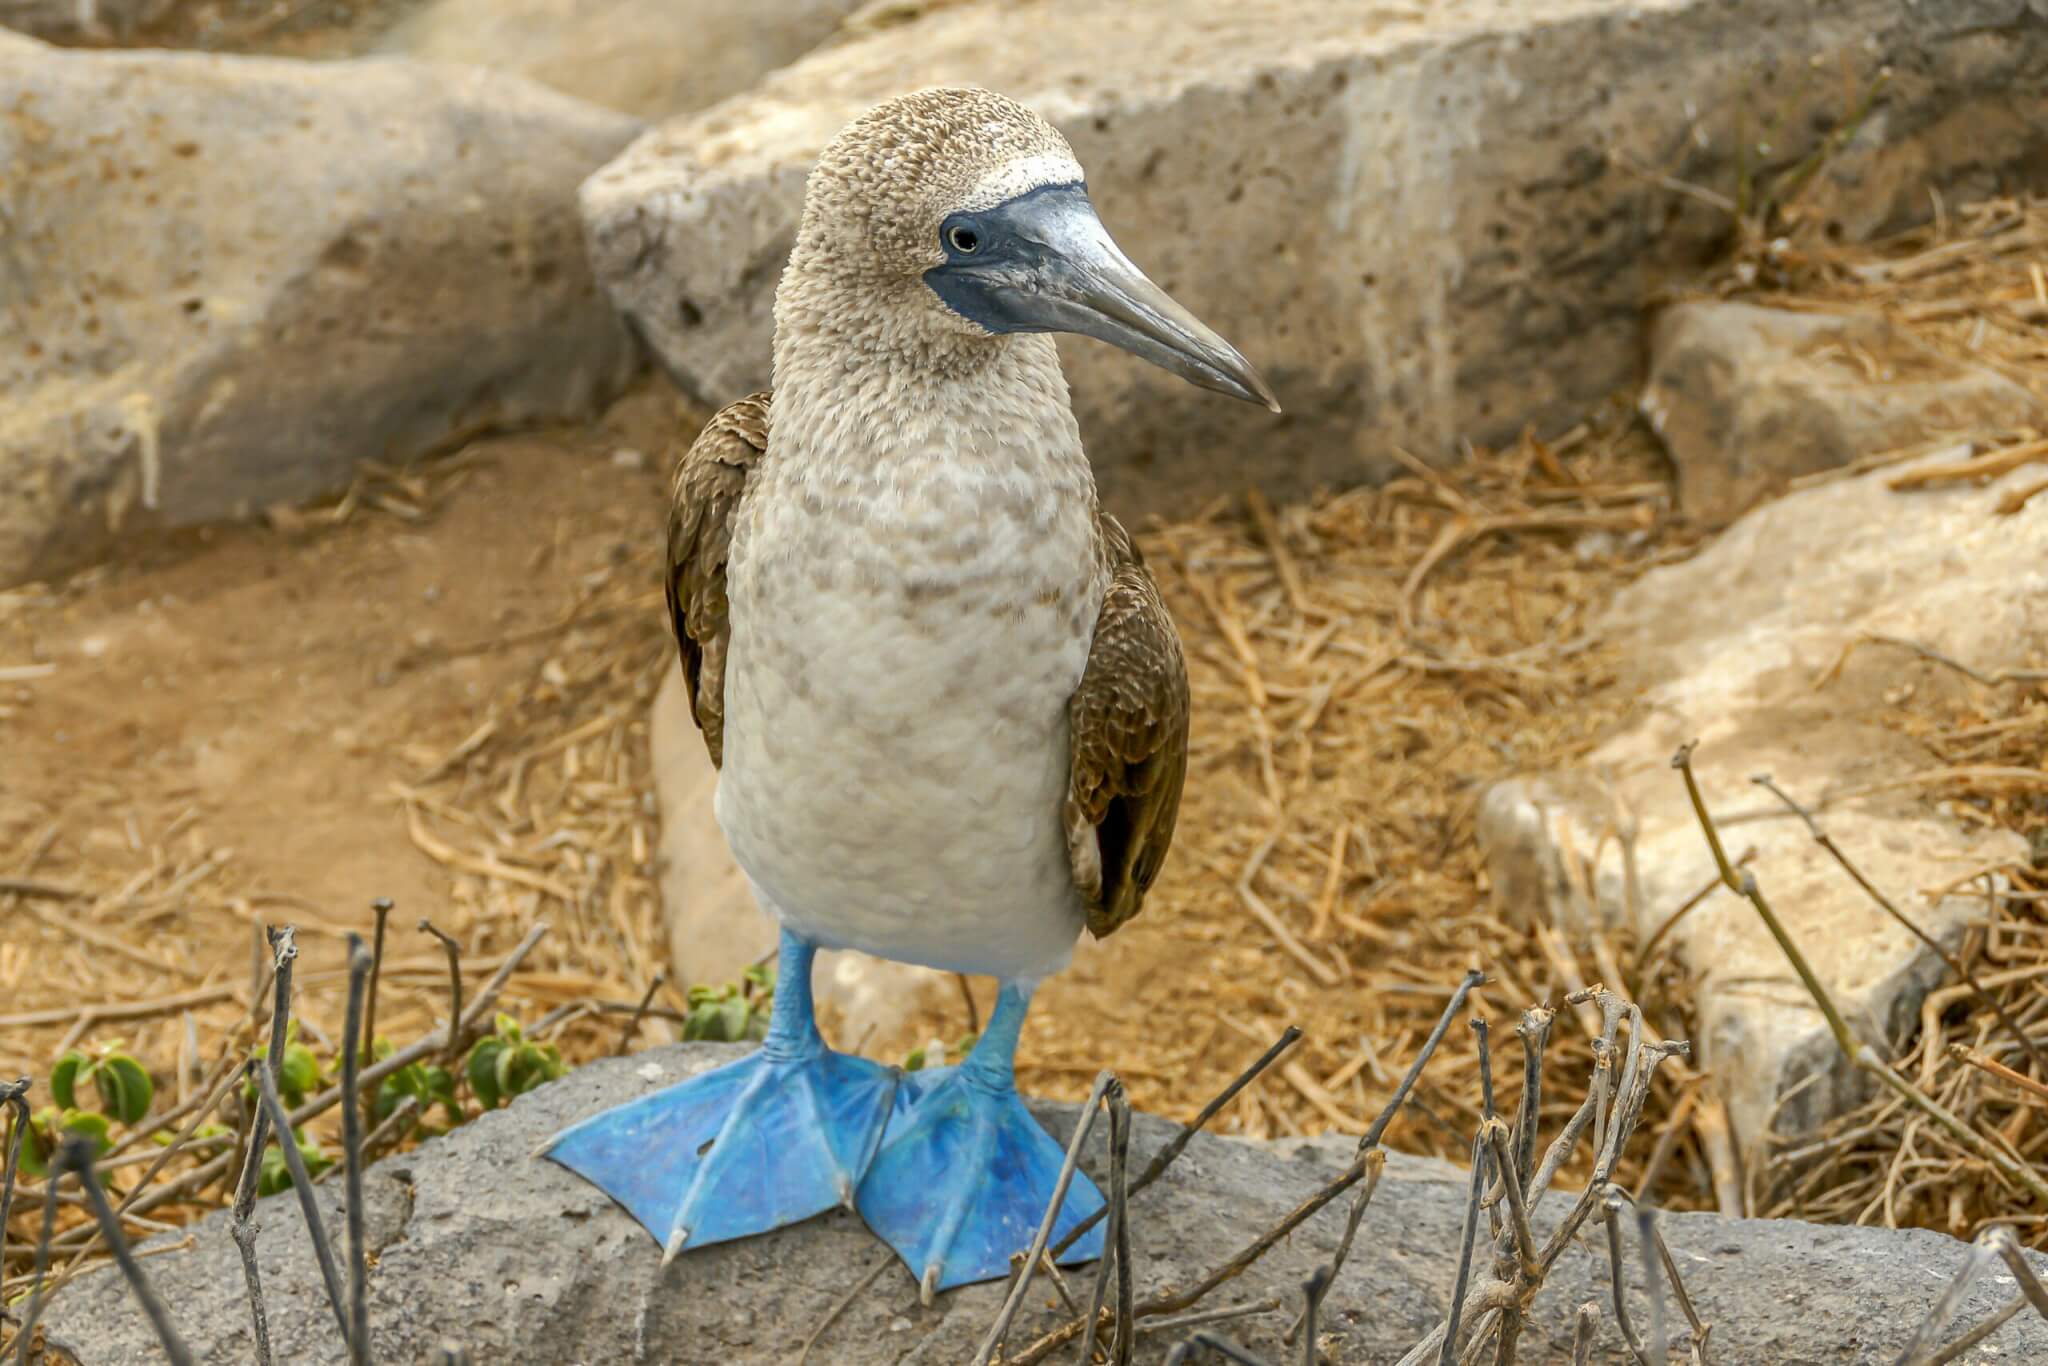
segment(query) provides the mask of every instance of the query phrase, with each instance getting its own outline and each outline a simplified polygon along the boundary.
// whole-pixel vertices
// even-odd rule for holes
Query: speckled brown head
[[[1078,161],[1058,129],[1016,101],[982,89],[928,89],[883,103],[850,123],[825,149],[807,181],[803,218],[778,302],[778,326],[809,326],[913,355],[1020,333],[1071,332],[1105,340],[1204,387],[1279,410],[1271,392],[1242,355],[1158,288],[1125,257],[1095,214]]]

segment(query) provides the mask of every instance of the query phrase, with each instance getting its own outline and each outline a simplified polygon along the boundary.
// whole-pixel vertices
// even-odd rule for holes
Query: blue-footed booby
[[[1045,1214],[1063,1154],[1018,1098],[1012,1060],[1034,985],[1066,966],[1081,930],[1105,937],[1138,912],[1171,842],[1185,773],[1189,695],[1180,641],[1132,538],[1101,509],[1051,335],[1066,331],[1105,340],[1207,388],[1279,409],[1246,359],[1146,278],[1121,252],[1092,208],[1081,168],[1061,134],[1021,104],[986,91],[939,88],[884,103],[850,124],[809,173],[800,227],[774,302],[773,391],[733,402],[708,422],[677,466],[669,530],[669,603],[695,718],[720,775],[714,813],[761,906],[781,923],[779,971],[770,1030],[756,1053],[578,1123],[544,1150],[612,1195],[664,1245],[665,1257],[851,1204],[917,1275],[924,1293],[1005,1274]],[[962,1064],[907,1074],[827,1048],[812,1017],[811,963],[821,945],[1000,980],[994,1014]],[[1103,1204],[1081,1175],[1054,1225],[1063,1234]],[[1069,1249],[1070,1262],[1100,1255],[1100,1226]]]

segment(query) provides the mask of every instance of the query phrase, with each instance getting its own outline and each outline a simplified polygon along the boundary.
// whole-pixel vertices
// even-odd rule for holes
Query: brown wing
[[[693,713],[714,765],[722,763],[724,665],[729,634],[726,570],[732,523],[740,503],[747,475],[766,450],[771,395],[764,391],[739,400],[718,411],[697,436],[675,469],[668,527],[667,597]]]
[[[1072,758],[1066,825],[1075,883],[1083,898],[1089,931],[1103,938],[1137,914],[1165,859],[1176,822],[1186,769],[1189,691],[1181,644],[1157,590],[1129,534],[1106,514],[1101,520],[1112,575],[1081,682],[1069,706]]]

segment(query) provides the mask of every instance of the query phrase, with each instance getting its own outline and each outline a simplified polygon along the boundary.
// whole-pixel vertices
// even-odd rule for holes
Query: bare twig
[[[1995,998],[1985,990],[1965,963],[1920,928],[1864,875],[1808,810],[1777,785],[1769,775],[1757,775],[1751,781],[1767,790],[1801,819],[1814,839],[1874,903],[1936,956],[1996,1018],[2043,1074],[2048,1076],[2048,1058]]]
[[[1649,1357],[1654,1366],[1665,1366],[1668,1360],[1668,1332],[1666,1326],[1660,1267],[1655,1254],[1654,1210],[1643,1208],[1637,1210],[1639,1249],[1651,1305]],[[1616,1216],[1610,1212],[1610,1220]]]
[[[1580,1306],[1576,1313],[1572,1359],[1575,1366],[1587,1366],[1591,1358],[1591,1352],[1596,1340],[1599,1322],[1599,1310],[1596,1303],[1589,1301]]]
[[[463,1019],[460,948],[456,941],[433,925],[429,919],[422,917],[418,923],[418,928],[434,937],[440,942],[448,961],[451,996],[448,1057],[452,1060],[459,1054],[461,1046],[461,1032],[457,1024]]]
[[[1329,1274],[1324,1289],[1325,1295],[1348,1256],[1363,1217],[1371,1202],[1385,1165],[1385,1149],[1374,1148],[1361,1160],[1370,1164],[1364,1182],[1353,1199],[1339,1243],[1327,1268]],[[1307,1308],[1281,1337],[1284,1344],[1292,1345],[1307,1324]]]
[[[1923,1366],[1933,1358],[1934,1344],[1962,1304],[1973,1281],[1995,1259],[1996,1253],[1981,1239],[1972,1246],[1964,1263],[1918,1328],[1897,1360],[1897,1366]]]
[[[1360,1140],[1358,1151],[1361,1162],[1374,1154],[1384,1133],[1405,1102],[1472,991],[1485,982],[1484,973],[1472,968],[1465,974],[1395,1090]],[[1331,1264],[1331,1277],[1333,1284],[1348,1256],[1355,1231],[1372,1197],[1384,1158],[1371,1168],[1371,1179],[1354,1200],[1345,1232]],[[1298,1317],[1283,1336],[1283,1341],[1291,1344],[1304,1325]]]
[[[976,1354],[972,1366],[986,1366],[992,1361],[1025,1297],[1034,1271],[1041,1257],[1045,1255],[1050,1234],[1079,1162],[1079,1155],[1105,1095],[1113,1087],[1120,1085],[1112,1073],[1105,1071],[1097,1075],[1089,1097],[1078,1116],[1047,1210],[1028,1250],[1018,1276],[995,1321]],[[1064,1249],[1064,1242],[1052,1255]]]
[[[1376,1165],[1369,1157],[1360,1159],[1308,1198],[1219,1267],[1207,1274],[1188,1290],[1148,1298],[1135,1306],[1134,1317],[1140,1320],[1155,1316],[1179,1313],[1192,1307],[1213,1290],[1244,1272],[1319,1210],[1358,1183]],[[1074,1319],[1039,1338],[1005,1366],[1030,1366],[1081,1335],[1084,1325],[1080,1319]]]
[[[1486,1166],[1483,1160],[1485,1149],[1483,1138],[1475,1137],[1471,1152],[1472,1175],[1456,1276],[1451,1298],[1451,1305],[1438,1354],[1438,1366],[1454,1366],[1458,1359],[1459,1334],[1469,1282],[1479,1214],[1485,1191]]]
[[[244,1163],[232,1208],[230,1232],[240,1254],[252,1317],[256,1358],[260,1366],[268,1366],[272,1359],[266,1308],[254,1246],[262,1225],[253,1215],[265,1141],[267,1116],[260,1106],[253,1109]],[[280,1078],[289,1025],[293,968],[297,956],[294,927],[286,926],[266,932],[273,959],[273,1002],[270,1037],[264,1066],[274,1086]],[[280,1136],[281,1143],[292,1145],[293,1137],[288,1132]]]
[[[1130,1281],[1128,1266],[1128,1188],[1117,1172],[1117,1150],[1121,1144],[1127,1171],[1129,1108],[1121,1083],[1113,1079],[1102,1095],[1110,1116],[1110,1141],[1112,1165],[1112,1189],[1106,1207],[1109,1221],[1104,1255],[1099,1259],[1090,1302],[1084,1318],[1081,1361],[1092,1362],[1095,1357],[1095,1341],[1109,1284],[1113,1272],[1118,1280],[1118,1298],[1112,1356],[1115,1366],[1128,1366],[1127,1344],[1132,1321]]]
[[[292,1126],[279,1097],[276,1079],[264,1068],[255,1068],[262,1104],[271,1124],[277,1130],[277,1140],[301,1208],[331,1306],[344,1341],[348,1338],[350,1328],[343,1285],[336,1267],[331,1246]]]
[[[377,1035],[376,1030],[378,989],[383,961],[388,919],[395,903],[388,897],[376,897],[371,903],[374,920],[372,963],[363,1021],[363,1038],[374,1059]],[[365,1104],[373,1107],[375,1103],[375,1092],[371,1091],[366,1098]]]
[[[1397,1088],[1373,1123],[1359,1141],[1358,1152],[1362,1154],[1379,1144],[1385,1131],[1413,1089],[1421,1074],[1471,992],[1486,982],[1484,974],[1475,968],[1466,973]]]
[[[1728,861],[1717,830],[1701,794],[1691,764],[1694,744],[1681,745],[1671,763],[1680,772],[1697,818],[1725,884],[1751,903],[1827,1022],[1838,1048],[1858,1069],[1866,1072],[1925,1114],[1973,1153],[2048,1206],[2048,1182],[2028,1164],[2014,1159],[1906,1079],[1854,1035],[1832,999],[1770,905],[1754,875],[1745,871],[1739,877]]]
[[[12,1113],[3,1163],[0,1167],[0,1268],[5,1266],[5,1246],[20,1156],[27,1137],[31,1115],[25,1096],[31,1085],[31,1079],[25,1076],[12,1083],[0,1085],[0,1104]]]
[[[84,1016],[98,1022],[140,1019],[173,1013],[186,1008],[230,1000],[241,994],[239,988],[221,985],[203,988],[139,1001],[94,1003],[82,1006],[65,1006],[0,1016],[0,1029],[15,1029],[67,1023]]]
[[[885,1255],[842,1296],[806,1338],[796,1360],[795,1366],[805,1366],[814,1348],[823,1335],[852,1304],[892,1263],[892,1258]]]
[[[2009,1067],[2002,1063],[1960,1043],[1951,1042],[1947,1050],[1950,1056],[1966,1064],[1987,1072],[2036,1096],[2048,1099],[2048,1086]]]
[[[370,1354],[367,1297],[367,1240],[364,1215],[363,1168],[365,1160],[359,1082],[362,1046],[361,1028],[367,982],[373,961],[360,936],[350,934],[347,1011],[344,1022],[342,1057],[342,1118],[344,1158],[346,1169],[346,1229],[350,1265],[348,1342],[352,1366],[369,1366]],[[451,947],[451,967],[457,960]]]
[[[1302,1037],[1299,1027],[1288,1026],[1275,1043],[1214,1098],[1159,1151],[1131,1186],[1130,1194],[1134,1197],[1160,1178],[1184,1150],[1195,1134],[1199,1132],[1248,1085]],[[1051,1248],[1051,1255],[1056,1259],[1106,1215],[1106,1209],[1094,1212],[1074,1227]],[[1091,1097],[1090,1107],[1099,1101],[1099,1097]]]
[[[1303,1287],[1305,1303],[1303,1313],[1304,1328],[1302,1366],[1318,1366],[1317,1326],[1321,1307],[1334,1278],[1334,1270],[1328,1263],[1316,1268]]]
[[[1983,1235],[1985,1243],[2003,1260],[2018,1282],[2021,1293],[2044,1319],[2048,1319],[2048,1287],[2044,1285],[2008,1228],[1998,1225]]]
[[[19,1345],[16,1366],[29,1366],[29,1354],[35,1339],[35,1329],[44,1300],[44,1286],[50,1258],[58,1201],[46,1198],[34,1262],[34,1270],[29,1300],[17,1337]]]
[[[1627,1304],[1621,1231],[1618,1216],[1620,1201],[1610,1191],[1606,1197],[1608,1207],[1605,1221],[1612,1299],[1617,1324],[1632,1355],[1641,1366],[1650,1366],[1650,1361],[1635,1327]]]
[[[68,1140],[60,1151],[59,1164],[78,1178],[105,1238],[134,1297],[142,1305],[171,1366],[192,1366],[194,1358],[171,1322],[167,1308],[151,1286],[129,1246],[118,1219],[96,1177],[94,1169],[96,1154],[92,1141],[81,1137]]]
[[[632,1014],[622,1029],[614,1049],[614,1056],[624,1056],[652,1006],[655,996],[666,981],[666,970],[658,970],[650,981]]]

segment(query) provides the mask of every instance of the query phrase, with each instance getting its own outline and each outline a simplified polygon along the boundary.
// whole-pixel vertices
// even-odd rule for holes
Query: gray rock
[[[358,459],[404,461],[493,424],[583,413],[609,397],[630,375],[635,350],[589,275],[574,206],[575,184],[631,138],[639,125],[512,78],[391,60],[319,63],[158,52],[74,52],[0,34],[0,181],[9,187],[0,269],[0,585],[70,567],[101,552],[126,530],[234,516],[345,484]]]
[[[405,17],[377,46],[380,51],[517,73],[589,102],[651,119],[695,110],[747,88],[765,73],[798,58],[831,36],[858,0],[437,0]]]
[[[1647,937],[1711,879],[1714,865],[1670,757],[1681,742],[1700,739],[1697,771],[1732,858],[1754,845],[1754,870],[1789,931],[1864,1038],[1882,1049],[1910,1033],[1921,998],[1942,973],[1940,961],[1871,902],[1781,806],[1746,780],[1766,772],[1806,805],[1866,788],[1819,813],[1846,853],[1930,935],[1951,942],[1983,907],[1981,885],[1936,900],[1922,894],[1973,868],[2026,857],[2025,839],[1945,812],[1909,779],[1928,765],[1921,745],[1881,720],[1911,690],[1965,687],[1954,675],[1889,646],[1852,647],[1866,633],[1906,638],[1988,670],[2018,664],[2048,650],[2048,507],[2031,507],[2009,518],[1993,512],[2003,491],[2028,477],[2024,471],[1989,485],[1894,494],[1886,481],[1916,465],[1904,465],[1801,490],[1750,512],[1692,560],[1654,570],[1621,594],[1593,631],[1621,645],[1621,687],[1642,690],[1637,718],[1568,771],[1517,778],[1487,792],[1477,828],[1502,913],[1542,918],[1571,932],[1593,922],[1630,924]],[[1864,1095],[1779,949],[1746,901],[1716,889],[1668,932],[1696,987],[1695,1047],[1726,1090],[1739,1138],[1755,1146],[1780,1097],[1818,1071],[1823,1077],[1780,1111],[1778,1129],[1796,1134]]]
[[[2044,425],[2044,404],[2027,389],[1989,367],[1963,365],[1913,342],[1881,314],[1808,314],[1735,302],[1698,301],[1664,310],[1653,327],[1650,370],[1640,407],[1667,448],[1677,473],[1680,504],[1687,513],[1708,525],[1721,525],[1799,476],[1845,465],[1860,457],[1952,436]]]
[[[173,0],[0,0],[0,27],[43,39],[66,42],[123,40],[167,13]]]
[[[775,952],[778,929],[756,904],[748,880],[732,856],[713,812],[717,775],[690,712],[680,668],[671,668],[650,710],[649,743],[660,814],[660,887],[674,980],[685,985],[716,985],[736,978],[746,966]],[[824,950],[818,956],[813,985],[823,1022],[834,1038],[861,1039],[873,1032],[886,1039],[953,990],[948,974],[850,951]]]
[[[1830,164],[1812,201],[1850,234],[1926,212],[1926,183],[1967,194],[2039,153],[2048,129],[2021,112],[2043,89],[2048,26],[2012,23],[2008,0],[1912,5],[1880,0],[1789,7],[1778,0],[1524,0],[1397,6],[1377,0],[1044,0],[1027,9],[986,2],[885,5],[902,23],[870,23],[724,103],[654,129],[583,189],[597,274],[683,386],[705,402],[724,402],[768,382],[771,296],[794,233],[805,174],[824,142],[864,107],[917,86],[957,82],[1004,90],[1049,115],[1075,144],[1104,218],[1135,261],[1258,362],[1289,411],[1285,419],[1203,394],[1094,342],[1063,341],[1081,422],[1111,505],[1128,512],[1183,512],[1252,478],[1281,496],[1371,474],[1392,442],[1434,457],[1457,444],[1574,422],[1588,405],[1640,379],[1642,302],[1657,286],[1719,253],[1729,225],[1721,212],[1656,184],[1643,168],[1728,192],[1736,183],[1745,110],[1768,107],[1774,165],[1800,161],[1881,66],[1893,76],[1851,155]]]
[[[843,1211],[755,1239],[687,1253],[664,1273],[654,1241],[600,1193],[528,1152],[561,1125],[734,1055],[729,1047],[681,1045],[595,1064],[369,1173],[370,1307],[377,1361],[422,1362],[440,1342],[462,1343],[477,1362],[787,1362],[836,1305],[891,1254]],[[1964,1246],[1941,1234],[1670,1215],[1663,1227],[1722,1362],[1889,1362],[1966,1256]],[[1363,1226],[1356,1254],[1327,1304],[1325,1345],[1334,1362],[1391,1362],[1435,1324],[1450,1290],[1467,1189],[1464,1173],[1434,1161],[1394,1157]],[[1204,1135],[1162,1181],[1133,1202],[1132,1226],[1142,1294],[1191,1283],[1344,1169],[1346,1149],[1330,1142],[1301,1145],[1287,1155]],[[966,1362],[1005,1293],[1000,1283],[969,1287],[922,1309],[913,1279],[898,1265],[882,1271],[823,1334],[812,1359],[846,1365]],[[250,1360],[250,1335],[237,1254],[219,1215],[196,1227],[196,1249],[143,1263],[201,1362]],[[279,1360],[311,1363],[344,1360],[295,1206],[288,1195],[263,1202],[259,1255]],[[48,1324],[90,1366],[157,1358],[146,1322],[113,1272],[85,1276],[54,1300]],[[1568,1360],[1572,1313],[1582,1301],[1609,1302],[1604,1237],[1566,1253],[1537,1302],[1522,1361]],[[1340,1198],[1207,1304],[1298,1300],[1300,1283],[1334,1246],[1345,1211]],[[2048,1360],[2048,1324],[2023,1314],[1964,1361]],[[1287,1316],[1271,1314],[1221,1328],[1274,1361],[1296,1359],[1276,1342]],[[2010,1277],[1992,1272],[1977,1283],[1957,1322],[1974,1322],[2014,1292]],[[1060,1320],[1042,1286],[1032,1294],[1010,1340],[1021,1345]],[[1132,1157],[1140,1163],[1172,1133],[1165,1121],[1140,1117]],[[1631,1236],[1626,1275],[1637,1324],[1649,1313]],[[1626,1359],[1610,1311],[1603,1315],[1599,1361]],[[1037,1110],[1062,1139],[1072,1130],[1073,1107],[1044,1105]],[[1139,1360],[1161,1362],[1172,1337],[1141,1337]],[[1100,1178],[1105,1170],[1099,1136],[1086,1164]],[[1546,1229],[1564,1203],[1555,1197],[1537,1212]],[[330,1226],[338,1226],[332,1185],[321,1188]]]

